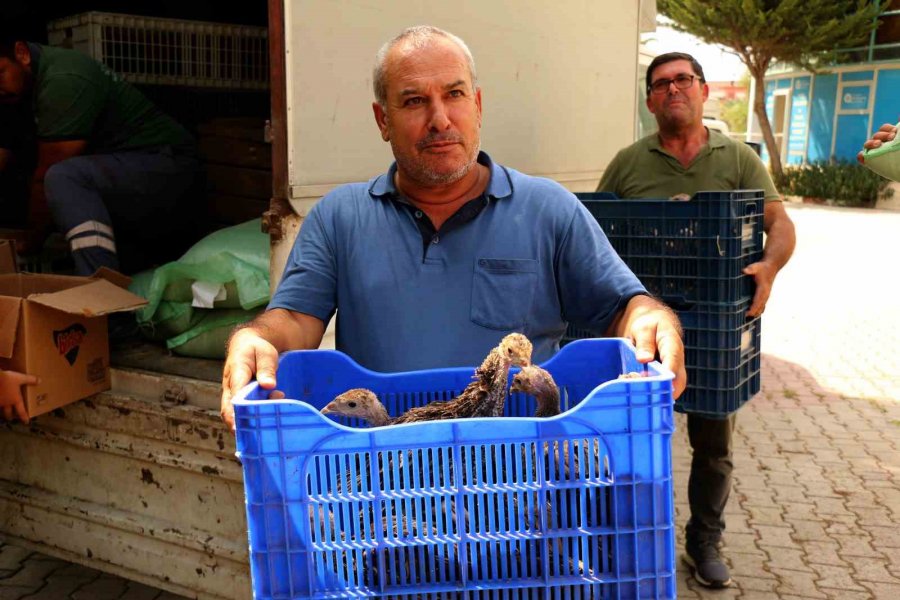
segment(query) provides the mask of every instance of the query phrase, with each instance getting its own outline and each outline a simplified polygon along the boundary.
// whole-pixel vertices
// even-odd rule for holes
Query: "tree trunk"
[[[758,121],[769,156],[770,162],[770,169],[775,181],[779,181],[783,175],[783,171],[781,161],[780,150],[777,145],[765,108],[765,86],[764,77],[765,71],[752,73],[755,81],[755,92],[753,102],[753,109]]]

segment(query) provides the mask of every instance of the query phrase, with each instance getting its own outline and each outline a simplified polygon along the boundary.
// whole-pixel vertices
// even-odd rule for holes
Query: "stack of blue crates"
[[[577,195],[601,226],[612,245],[649,291],[676,310],[684,328],[688,387],[675,409],[721,419],[737,410],[760,390],[760,318],[747,319],[745,315],[755,290],[753,279],[741,272],[748,265],[761,259],[763,247],[764,194],[761,189],[723,192],[698,192],[689,202],[664,199],[620,199],[609,193],[582,193]],[[598,332],[570,327],[564,341],[595,336]]]
[[[277,374],[278,388],[288,399],[267,400],[269,392],[252,383],[235,400],[237,447],[244,474],[253,594],[257,600],[350,598],[499,599],[674,599],[676,594],[671,445],[673,426],[672,374],[655,363],[645,366],[636,361],[634,347],[619,338],[574,341],[543,365],[560,387],[562,415],[534,419],[535,399],[518,393],[507,398],[504,417],[437,421],[368,428],[363,422],[323,416],[319,410],[336,395],[356,386],[373,390],[394,417],[413,406],[454,398],[472,381],[473,368],[453,368],[390,374],[370,372],[337,351],[300,351],[283,354]],[[643,378],[619,378],[622,374],[647,370]]]

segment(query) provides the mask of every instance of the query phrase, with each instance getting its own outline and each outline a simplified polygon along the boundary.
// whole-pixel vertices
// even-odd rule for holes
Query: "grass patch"
[[[784,388],[783,393],[784,398],[789,399],[796,399],[798,396],[797,392],[788,388]]]

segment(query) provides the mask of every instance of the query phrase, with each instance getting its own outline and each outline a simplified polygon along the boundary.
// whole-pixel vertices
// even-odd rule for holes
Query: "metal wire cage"
[[[71,48],[82,52],[101,62],[130,82],[141,84],[172,85],[227,89],[268,89],[269,82],[267,29],[262,27],[96,12],[88,12],[48,22],[48,43],[52,46]]]

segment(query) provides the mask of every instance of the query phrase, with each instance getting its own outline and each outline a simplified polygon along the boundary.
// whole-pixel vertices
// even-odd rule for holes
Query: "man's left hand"
[[[749,264],[743,271],[744,274],[753,276],[756,284],[756,290],[751,305],[746,314],[747,316],[752,318],[760,315],[764,312],[772,287],[777,271],[776,267],[766,262],[763,261]]]
[[[636,349],[636,358],[642,363],[650,362],[658,355],[663,366],[674,373],[673,388],[673,396],[676,400],[686,388],[687,378],[685,363],[685,354],[680,323],[677,316],[668,306],[649,296],[639,295],[631,299],[623,312],[610,329],[610,333],[618,337],[624,337],[633,341]]]

